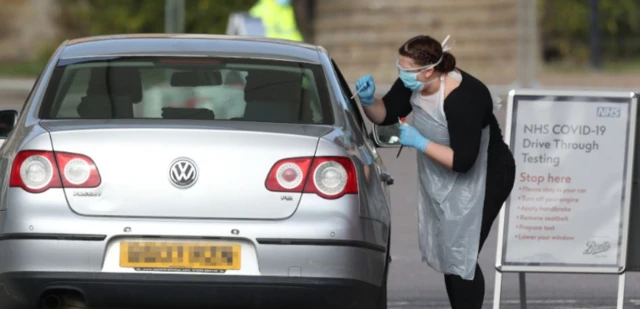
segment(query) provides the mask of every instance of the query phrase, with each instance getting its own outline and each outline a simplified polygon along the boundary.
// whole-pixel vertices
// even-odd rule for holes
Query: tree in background
[[[57,0],[60,4],[55,20],[60,29],[62,35],[43,47],[40,57],[42,61],[46,60],[60,43],[67,39],[97,35],[140,33],[164,33],[164,1],[158,0]],[[185,0],[185,32],[190,33],[221,34],[225,32],[230,12],[237,11],[246,11],[254,5],[257,0]]]
[[[164,2],[160,0],[58,0],[60,3],[59,10],[56,15],[56,22],[64,35],[45,47],[42,53],[42,57],[48,57],[58,44],[65,39],[95,35],[130,33],[164,33]],[[229,14],[236,11],[247,11],[256,4],[257,0],[185,0],[185,32],[190,33],[201,33],[220,34],[225,32],[228,20]],[[292,0],[296,15],[296,20],[304,36],[308,41],[312,40],[312,27],[311,23],[313,0]]]
[[[589,56],[589,24],[590,18],[589,1],[583,0],[539,0],[540,28],[544,57],[546,61],[561,60],[578,63],[587,63]],[[603,45],[603,55],[606,60],[627,60],[640,54],[640,1],[636,0],[599,0],[600,28]]]
[[[159,0],[59,0],[61,4],[57,20],[66,36],[64,39],[82,36],[129,33],[164,33],[164,2]],[[190,33],[224,33],[228,19],[229,14],[234,11],[247,11],[257,0],[185,0],[185,32]]]

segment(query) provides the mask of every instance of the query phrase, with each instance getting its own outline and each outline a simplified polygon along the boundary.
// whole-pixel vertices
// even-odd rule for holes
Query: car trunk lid
[[[205,122],[189,121],[189,125],[165,121],[111,120],[83,120],[79,121],[43,121],[41,125],[50,131],[54,151],[76,153],[90,157],[95,162],[102,181],[97,188],[64,188],[70,208],[81,215],[100,216],[244,219],[280,219],[288,217],[294,213],[303,194],[269,192],[265,186],[265,180],[272,166],[282,158],[314,156],[319,138],[332,130],[327,126],[260,123],[229,122],[213,125]],[[197,169],[195,175],[184,162],[191,162]],[[178,168],[170,169],[177,162]]]

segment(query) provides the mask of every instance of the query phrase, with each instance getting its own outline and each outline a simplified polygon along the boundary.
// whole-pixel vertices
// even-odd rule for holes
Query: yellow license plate
[[[241,246],[237,244],[203,243],[154,242],[122,242],[120,245],[120,266],[131,268],[170,269],[194,269],[217,270],[239,270],[241,263]]]

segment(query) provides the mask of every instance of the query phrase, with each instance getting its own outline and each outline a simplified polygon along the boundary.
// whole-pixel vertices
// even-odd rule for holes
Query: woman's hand
[[[374,123],[379,125],[383,122],[386,116],[386,108],[382,99],[374,97],[375,91],[376,90],[375,83],[371,75],[364,75],[357,80],[356,85],[355,83],[358,98],[368,119]]]
[[[365,107],[371,106],[375,101],[374,94],[376,89],[374,81],[372,75],[365,75],[358,79],[355,85],[358,97],[362,105]]]
[[[400,125],[400,143],[404,146],[411,147],[416,149],[421,152],[425,152],[426,149],[429,143],[429,140],[421,135],[414,127],[404,123]]]

